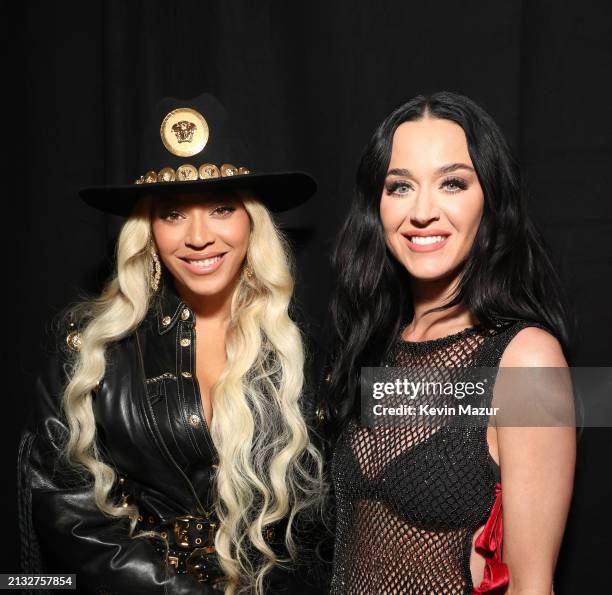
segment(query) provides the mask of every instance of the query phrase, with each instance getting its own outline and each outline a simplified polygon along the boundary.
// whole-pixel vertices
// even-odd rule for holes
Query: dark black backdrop
[[[18,18],[4,19],[4,93],[14,101],[4,112],[4,223],[6,283],[17,291],[4,306],[3,325],[8,326],[5,362],[10,388],[3,397],[13,405],[3,427],[5,466],[9,487],[5,492],[2,571],[18,570],[13,473],[17,439],[33,389],[43,331],[51,316],[81,292],[100,289],[121,220],[92,210],[77,199],[76,188],[93,183],[128,182],[136,178],[139,140],[149,107],[165,95],[188,98],[210,89],[224,101],[255,148],[251,167],[299,167],[313,172],[320,182],[318,197],[280,222],[294,229],[299,270],[297,296],[317,333],[324,319],[332,280],[328,265],[330,243],[346,212],[358,155],[377,122],[397,103],[417,93],[445,89],[465,93],[485,107],[499,122],[524,166],[532,191],[530,209],[548,241],[579,321],[574,365],[611,365],[610,279],[612,272],[612,109],[609,80],[612,69],[611,14],[604,3],[531,0],[464,2],[369,1],[307,2],[101,1],[80,2],[27,2]],[[612,553],[608,508],[612,495],[609,467],[611,430],[587,430],[580,441],[574,501],[557,571],[557,594],[597,593]]]

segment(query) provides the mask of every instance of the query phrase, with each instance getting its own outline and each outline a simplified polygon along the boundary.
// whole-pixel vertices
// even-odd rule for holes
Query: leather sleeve
[[[128,534],[128,520],[108,517],[96,507],[91,491],[90,477],[80,474],[62,460],[60,450],[68,432],[61,408],[61,397],[66,374],[64,370],[65,360],[61,349],[56,348],[56,353],[49,357],[46,372],[37,377],[34,403],[28,427],[23,434],[19,450],[18,471],[19,508],[23,572],[76,573],[77,593],[139,594],[166,593],[178,594],[219,593],[208,586],[202,585],[191,575],[177,574],[165,563],[150,539],[131,539]]]

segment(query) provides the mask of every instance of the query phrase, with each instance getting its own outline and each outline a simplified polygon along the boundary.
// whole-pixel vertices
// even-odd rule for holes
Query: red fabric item
[[[509,574],[507,565],[502,562],[502,541],[503,535],[502,504],[501,483],[496,481],[495,490],[496,497],[489,517],[481,533],[475,543],[475,549],[485,557],[485,566],[483,579],[479,586],[473,589],[473,595],[503,595],[509,582]]]

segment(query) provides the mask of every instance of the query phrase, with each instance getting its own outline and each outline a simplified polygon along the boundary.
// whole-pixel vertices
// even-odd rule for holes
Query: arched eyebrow
[[[462,163],[455,163],[442,166],[435,171],[436,175],[442,175],[450,173],[458,170],[463,169],[467,170],[471,172],[475,172],[474,168],[466,164]],[[412,173],[407,169],[399,168],[395,168],[387,171],[387,176],[393,175],[407,177],[413,177]]]

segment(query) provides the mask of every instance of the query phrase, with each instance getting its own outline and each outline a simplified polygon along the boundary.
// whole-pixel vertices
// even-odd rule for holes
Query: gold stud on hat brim
[[[296,207],[304,203],[316,192],[317,184],[310,174],[297,170],[274,172],[255,172],[234,176],[184,181],[176,181],[172,183],[160,182],[143,185],[134,183],[111,186],[88,187],[79,189],[79,196],[89,205],[101,211],[122,217],[129,216],[138,199],[143,196],[172,193],[178,189],[182,192],[200,192],[242,188],[253,192],[267,208],[274,212],[282,212]]]
[[[151,183],[156,183],[158,180],[157,172],[156,172],[152,170],[147,172],[146,172],[143,177],[143,182],[148,184]]]
[[[221,176],[221,173],[218,167],[215,164],[207,163],[200,166],[198,171],[200,179],[204,179],[217,178]]]
[[[176,177],[179,181],[183,181],[198,180],[198,169],[194,166],[190,164],[183,164],[176,169]]]
[[[221,166],[220,170],[221,172],[221,176],[224,177],[238,175],[238,168],[232,164],[226,163],[222,165]]]
[[[182,164],[175,170],[170,167],[164,167],[158,172],[151,170],[146,173],[135,180],[134,184],[172,183],[214,179],[248,175],[252,173],[251,170],[243,166],[238,167],[229,163],[225,163],[220,166],[210,163],[206,163],[197,168],[191,164]]]
[[[158,182],[174,182],[176,179],[176,173],[174,169],[170,167],[165,167],[159,171],[158,176]]]

